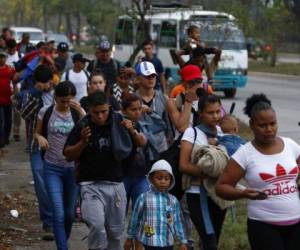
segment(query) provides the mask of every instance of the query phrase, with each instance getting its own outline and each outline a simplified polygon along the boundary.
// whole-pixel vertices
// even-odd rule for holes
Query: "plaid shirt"
[[[40,109],[41,109],[43,105],[41,97],[43,92],[35,88],[30,88],[27,92],[24,97],[25,102],[23,104],[21,110],[21,115],[23,119],[27,122],[28,122],[28,144],[30,152],[31,153],[35,152],[40,149],[39,148],[38,144],[34,138],[33,136],[36,128],[38,113]]]
[[[137,239],[145,245],[150,246],[165,247],[174,245],[174,238],[177,238],[182,244],[186,244],[187,242],[184,231],[180,207],[178,200],[173,195],[157,191],[152,188],[152,190],[142,194],[138,198],[134,207],[128,228],[128,238]]]

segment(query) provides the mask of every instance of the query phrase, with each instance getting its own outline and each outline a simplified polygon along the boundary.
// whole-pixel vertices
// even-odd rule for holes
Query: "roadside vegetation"
[[[248,71],[261,72],[275,73],[282,74],[291,75],[300,76],[300,64],[298,63],[279,63],[274,67],[270,66],[270,63],[263,61],[255,61],[251,60],[250,62],[249,60],[249,66]]]

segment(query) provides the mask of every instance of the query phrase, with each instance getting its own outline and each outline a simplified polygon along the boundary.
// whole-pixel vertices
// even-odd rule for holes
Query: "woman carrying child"
[[[222,210],[208,195],[202,184],[204,178],[206,178],[197,166],[191,162],[191,156],[194,145],[208,145],[208,139],[221,134],[221,130],[217,125],[221,118],[221,101],[217,96],[210,94],[205,94],[203,90],[198,103],[198,111],[200,123],[199,125],[193,128],[189,128],[185,131],[181,141],[180,157],[179,166],[181,171],[187,176],[190,181],[185,184],[183,183],[186,195],[187,203],[191,218],[200,236],[203,250],[217,250],[222,227],[226,212],[226,209]]]

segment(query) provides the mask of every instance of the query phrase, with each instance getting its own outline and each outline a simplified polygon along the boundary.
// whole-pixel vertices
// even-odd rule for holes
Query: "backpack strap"
[[[67,81],[69,81],[69,71],[71,70],[67,70],[66,72],[65,79]]]
[[[94,61],[93,59],[93,63],[92,72],[94,72],[96,70],[97,66],[97,59],[95,59]]]
[[[47,138],[48,130],[48,126],[49,120],[53,111],[54,107],[54,105],[51,105],[46,111],[43,117],[42,124],[42,136],[46,138]]]
[[[76,109],[72,108],[70,108],[71,115],[75,126],[80,119],[80,116],[78,111]]]

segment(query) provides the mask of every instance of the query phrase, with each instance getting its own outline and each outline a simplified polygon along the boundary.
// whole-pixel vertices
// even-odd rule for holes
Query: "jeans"
[[[140,194],[141,194],[148,191],[150,187],[149,185],[150,185],[146,177],[147,176],[138,176],[136,177],[126,176],[123,181],[125,188],[127,196],[127,211],[128,209],[129,200],[131,199],[132,203],[132,208],[134,208],[135,203]]]
[[[52,207],[53,215],[53,229],[58,250],[68,250],[67,241],[70,235],[72,226],[75,216],[75,209],[78,192],[78,187],[75,180],[75,168],[57,166],[46,161],[45,160],[44,168],[45,182],[46,188],[50,201]]]
[[[0,105],[0,148],[4,146],[9,140],[11,130],[12,120],[12,110],[11,105]]]
[[[259,221],[248,219],[247,225],[248,227],[248,236],[251,247],[252,250],[300,250],[300,243],[299,239],[300,231],[300,222],[293,225],[282,226],[269,224]]]
[[[52,228],[52,211],[47,192],[45,187],[44,176],[44,165],[43,160],[42,160],[40,151],[36,151],[31,153],[30,156],[31,167],[33,176],[35,192],[38,200],[39,208],[40,220],[41,220],[43,224],[43,228]]]

